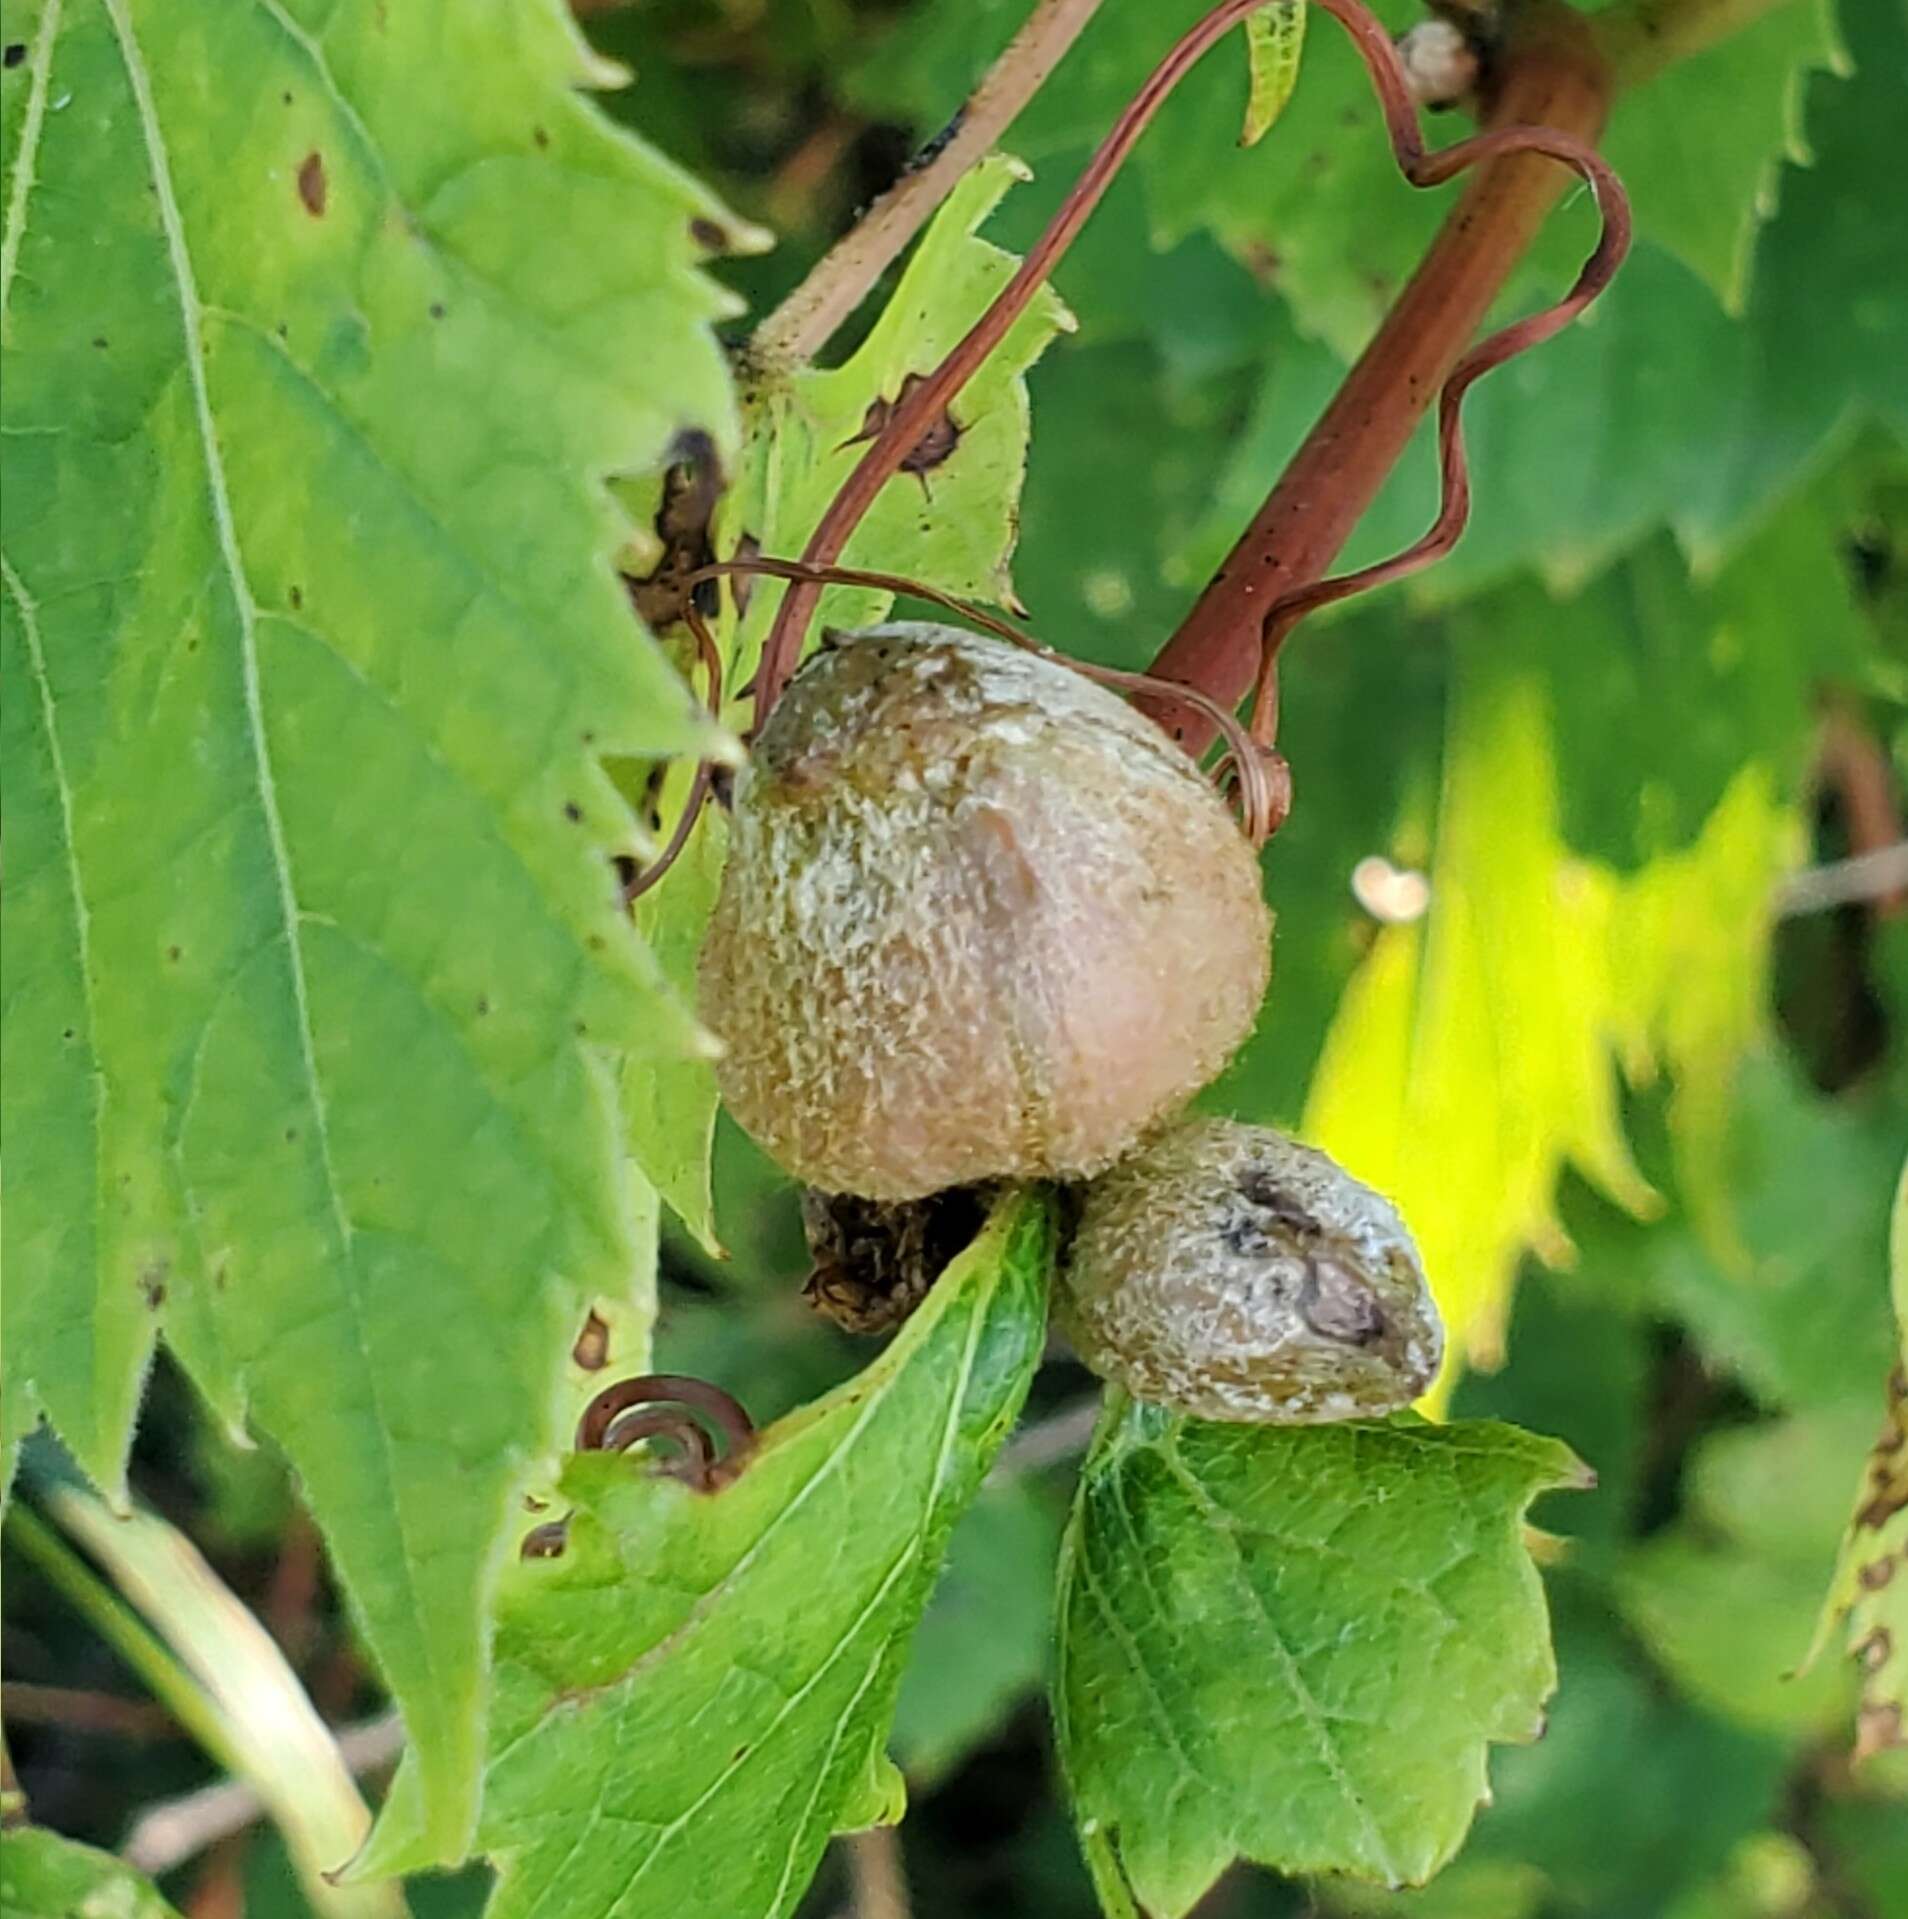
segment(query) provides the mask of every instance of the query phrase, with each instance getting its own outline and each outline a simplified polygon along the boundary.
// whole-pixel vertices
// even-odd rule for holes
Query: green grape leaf
[[[1741,313],[1749,291],[1757,227],[1775,212],[1783,161],[1804,167],[1812,158],[1803,132],[1803,110],[1811,71],[1846,72],[1846,56],[1837,35],[1833,0],[1790,0],[1755,18],[1697,58],[1672,67],[1634,91],[1620,95],[1603,143],[1606,156],[1629,188],[1648,237],[1693,269],[1731,313]]]
[[[707,1059],[677,1057],[657,1060],[631,1058],[624,1071],[621,1102],[632,1151],[666,1204],[704,1250],[719,1257],[723,1250],[716,1223],[711,1180],[713,1137],[718,1099],[712,1067]],[[635,909],[637,927],[668,981],[685,1003],[694,1004],[699,950],[719,892],[728,839],[726,817],[718,807],[705,806],[681,853],[660,882],[638,897]],[[662,789],[668,815],[687,802],[688,783],[674,768]]]
[[[1698,555],[1713,556],[1763,524],[1786,492],[1869,419],[1881,420],[1896,436],[1908,436],[1908,388],[1899,371],[1908,360],[1908,206],[1875,169],[1874,158],[1899,132],[1900,73],[1908,59],[1908,18],[1888,0],[1839,0],[1853,71],[1847,79],[1816,78],[1809,87],[1808,133],[1814,163],[1784,173],[1779,216],[1761,234],[1747,307],[1741,373],[1725,385],[1731,404],[1712,445],[1727,452],[1711,462],[1670,516],[1680,535]],[[1677,322],[1666,312],[1657,318],[1659,333]]]
[[[143,1874],[112,1855],[42,1829],[24,1828],[0,1833],[0,1919],[179,1919],[175,1909]]]
[[[1052,1203],[1039,1193],[1010,1194],[881,1358],[833,1393],[769,1427],[739,1479],[712,1496],[637,1470],[626,1457],[584,1454],[569,1462],[560,1492],[572,1509],[562,1555],[520,1563],[505,1580],[498,1605],[498,1689],[479,1840],[500,1871],[490,1919],[548,1911],[554,1895],[566,1919],[647,1911],[725,1919],[788,1913],[798,1901],[831,1833],[898,1818],[903,1789],[883,1749],[906,1650],[953,1528],[1016,1417],[1044,1344],[1047,1276],[1055,1245]],[[393,1836],[408,1820],[409,1774],[394,1784]],[[365,1870],[411,1863],[376,1851]]]
[[[1062,1525],[1054,1501],[1023,1479],[998,1477],[984,1488],[952,1536],[947,1569],[917,1632],[896,1708],[893,1741],[896,1757],[912,1783],[930,1787],[1001,1726],[1011,1709],[1040,1686],[1047,1673],[1051,1640],[1052,1583]]]
[[[140,1383],[159,1326],[220,1416],[276,1438],[301,1479],[419,1757],[433,1854],[461,1855],[472,1829],[486,1682],[482,1619],[525,1473],[556,1442],[557,1376],[592,1295],[625,1287],[641,1245],[613,1104],[618,1060],[700,1044],[626,922],[609,862],[640,838],[597,755],[722,750],[664,659],[633,624],[608,558],[620,535],[601,477],[659,462],[679,430],[733,431],[726,371],[710,325],[727,303],[697,263],[735,228],[690,180],[602,119],[577,89],[606,79],[559,10],[169,6],[153,0],[50,0],[20,9],[25,57],[4,73],[8,193],[0,278],[6,357],[0,630],[7,680],[4,1067],[6,1440],[46,1414],[102,1488],[118,1488]]]
[[[727,554],[751,537],[769,554],[795,557],[910,378],[923,377],[964,336],[1019,265],[1013,256],[976,235],[1025,167],[997,153],[969,171],[930,224],[891,298],[861,345],[839,368],[760,369],[745,387],[745,443],[738,476],[718,515],[717,547]],[[1055,335],[1072,324],[1056,293],[1043,288],[926,436],[911,463],[890,481],[845,548],[843,564],[904,572],[946,591],[1012,606],[1008,569],[1031,418],[1024,376]],[[882,617],[892,596],[858,588],[831,588],[823,596],[815,626],[859,627]],[[779,581],[755,580],[734,646],[734,662],[746,671],[784,591]]]
[[[1862,1675],[1856,1744],[1857,1758],[1908,1744],[1908,1169],[1904,1169],[1896,1189],[1891,1236],[1891,1288],[1900,1342],[1887,1380],[1884,1424],[1865,1461],[1856,1505],[1840,1545],[1834,1577],[1818,1623],[1813,1659],[1837,1623],[1845,1624],[1847,1642]]]
[[[1800,1411],[1834,1405],[1870,1392],[1888,1372],[1896,1342],[1875,1281],[1886,1254],[1888,1185],[1899,1150],[1899,1133],[1882,1115],[1878,1124],[1854,1109],[1824,1100],[1800,1083],[1793,1064],[1760,1049],[1747,1055],[1735,1077],[1725,1124],[1705,1176],[1726,1207],[1728,1235],[1674,1228],[1639,1239],[1633,1262],[1652,1306],[1684,1321],[1709,1367],[1732,1372],[1766,1406]]]
[[[1246,147],[1256,145],[1280,118],[1297,84],[1303,49],[1307,14],[1305,0],[1271,0],[1270,4],[1249,16],[1245,23],[1248,51],[1248,102],[1239,144]]]
[[[1457,1849],[1486,1790],[1487,1744],[1535,1739],[1555,1676],[1541,1585],[1521,1539],[1524,1510],[1539,1492],[1587,1483],[1586,1472],[1561,1443],[1486,1422],[1438,1427],[1411,1422],[1258,1429],[1178,1420],[1157,1408],[1121,1403],[1109,1412],[1085,1467],[1061,1562],[1055,1719],[1076,1818],[1099,1876],[1160,1919],[1186,1913],[1237,1855],[1289,1872],[1339,1872],[1392,1884],[1423,1882]]]
[[[1612,1584],[1623,1616],[1688,1697],[1718,1717],[1748,1729],[1793,1737],[1824,1733],[1845,1718],[1853,1688],[1852,1675],[1829,1665],[1796,1675],[1819,1606],[1822,1564],[1835,1547],[1837,1498],[1868,1434],[1867,1409],[1843,1405],[1708,1439],[1694,1457],[1682,1520],[1637,1545]]]
[[[717,511],[713,542],[724,558],[745,550],[798,559],[811,532],[907,382],[930,371],[978,318],[1018,265],[1012,256],[975,236],[978,228],[1025,169],[997,154],[970,170],[935,217],[866,340],[840,368],[754,368],[745,379],[743,444],[735,481]],[[1055,294],[1043,289],[929,433],[918,468],[895,474],[849,542],[843,564],[904,574],[950,592],[1013,606],[1008,570],[1030,429],[1025,373],[1069,317]],[[647,1090],[626,1087],[632,1151],[684,1223],[712,1251],[717,1243],[709,1196],[709,1155],[718,1095],[707,1062],[681,1058],[645,1065]],[[679,988],[693,990],[695,960],[719,886],[724,834],[714,814],[706,811],[685,855],[640,905],[639,924]],[[732,687],[746,682],[784,588],[781,582],[757,577],[724,594],[715,632]],[[822,597],[814,629],[871,625],[888,611],[891,594],[832,587]]]

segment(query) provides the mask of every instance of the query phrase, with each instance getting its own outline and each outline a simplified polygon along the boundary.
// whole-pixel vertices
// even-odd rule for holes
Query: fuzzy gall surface
[[[1442,1356],[1443,1330],[1407,1229],[1393,1206],[1320,1153],[1270,1129],[1224,1120],[1192,1120],[1135,1154],[1089,1188],[1055,1304],[1059,1321],[1085,1364],[1138,1396],[1211,1420],[1301,1424],[1380,1415],[1408,1405],[1430,1385]]]
[[[1255,854],[1198,768],[1153,723],[1071,668],[991,638],[933,624],[897,623],[839,640],[809,660],[777,703],[736,786],[729,861],[700,966],[701,1014],[726,1045],[718,1080],[734,1116],[789,1173],[825,1190],[893,1201],[995,1179],[1081,1178],[1104,1169],[1215,1075],[1250,1029],[1269,979],[1271,926]]]

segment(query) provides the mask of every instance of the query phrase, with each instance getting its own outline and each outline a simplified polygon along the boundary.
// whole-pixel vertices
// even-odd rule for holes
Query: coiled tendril
[[[574,1442],[575,1451],[625,1451],[638,1444],[663,1442],[674,1454],[659,1460],[655,1470],[706,1494],[718,1491],[738,1477],[754,1451],[757,1433],[746,1411],[733,1396],[709,1382],[685,1375],[662,1373],[630,1377],[610,1384],[591,1399],[580,1419]],[[519,1555],[527,1559],[559,1556],[565,1546],[568,1517],[534,1527],[524,1538]]]

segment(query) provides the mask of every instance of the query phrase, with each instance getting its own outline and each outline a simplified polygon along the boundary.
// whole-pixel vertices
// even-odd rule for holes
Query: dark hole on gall
[[[1319,1236],[1323,1230],[1319,1222],[1307,1212],[1264,1169],[1249,1167],[1239,1174],[1236,1184],[1241,1195],[1253,1205],[1269,1215],[1278,1224],[1297,1236],[1307,1238]]]
[[[7,44],[0,54],[0,64],[9,69],[17,67],[25,61],[28,46],[23,42],[12,42]]]
[[[1299,1304],[1306,1323],[1320,1335],[1348,1345],[1366,1347],[1383,1337],[1388,1327],[1379,1303],[1364,1283],[1330,1259],[1309,1261]]]
[[[580,807],[574,801],[565,802],[563,810],[565,818],[573,823],[580,823],[583,817]]]

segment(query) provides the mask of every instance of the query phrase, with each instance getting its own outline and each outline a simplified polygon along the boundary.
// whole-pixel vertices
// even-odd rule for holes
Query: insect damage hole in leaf
[[[1457,1849],[1485,1792],[1488,1743],[1536,1738],[1556,1676],[1541,1586],[1522,1539],[1523,1512],[1539,1492],[1590,1484],[1587,1472],[1563,1444],[1485,1421],[1436,1428],[1411,1419],[1314,1427],[1241,1427],[1189,1421],[1115,1397],[1085,1466],[1061,1560],[1054,1709],[1063,1765],[1090,1863],[1156,1919],[1178,1919],[1239,1855],[1291,1873],[1342,1873],[1393,1885],[1423,1882]]]

